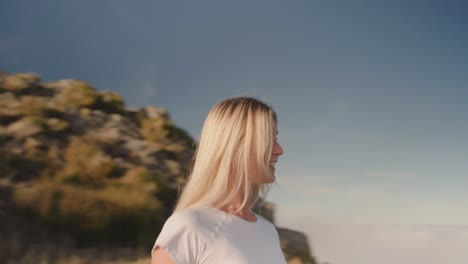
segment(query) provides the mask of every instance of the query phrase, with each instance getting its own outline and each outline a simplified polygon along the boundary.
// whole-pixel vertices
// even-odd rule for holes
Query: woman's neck
[[[255,222],[257,219],[256,217],[251,210],[251,202],[247,202],[244,207],[240,210],[239,209],[242,205],[242,196],[238,195],[238,196],[234,198],[231,202],[221,208],[221,210],[225,211],[227,213],[238,216],[239,217],[251,222]]]

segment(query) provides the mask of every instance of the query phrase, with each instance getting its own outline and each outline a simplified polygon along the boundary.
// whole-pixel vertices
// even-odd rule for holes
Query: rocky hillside
[[[86,82],[79,80],[62,80],[44,83],[36,74],[18,74],[10,75],[0,72],[0,230],[3,240],[0,244],[0,263],[38,263],[24,258],[25,252],[38,252],[46,255],[47,263],[71,263],[56,256],[70,256],[69,252],[89,252],[90,248],[98,248],[102,251],[126,248],[130,250],[125,256],[136,256],[138,251],[146,253],[175,205],[178,189],[186,182],[186,169],[192,157],[194,141],[184,130],[174,125],[165,109],[150,106],[139,109],[125,108],[123,99],[119,95],[110,91],[99,91]],[[292,259],[299,259],[304,263],[314,263],[306,245],[297,251],[297,241],[308,242],[304,237],[298,240],[297,236],[280,230],[286,255]],[[88,260],[79,263],[104,263],[96,261],[96,255],[75,253]]]

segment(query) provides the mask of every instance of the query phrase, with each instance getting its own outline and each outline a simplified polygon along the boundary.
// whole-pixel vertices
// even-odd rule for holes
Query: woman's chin
[[[271,174],[271,178],[270,176],[267,183],[272,183],[276,181],[276,177],[274,171],[275,173],[275,169],[271,169],[273,170],[270,170]]]
[[[276,181],[276,177],[273,173],[272,176],[270,184],[271,183],[272,183]]]

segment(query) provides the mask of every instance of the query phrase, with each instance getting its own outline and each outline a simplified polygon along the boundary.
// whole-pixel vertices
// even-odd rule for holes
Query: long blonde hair
[[[240,207],[234,209],[239,212],[247,206],[251,207],[258,198],[260,192],[265,195],[268,190],[268,186],[257,179],[275,179],[269,168],[270,160],[274,142],[273,128],[276,123],[276,115],[272,108],[259,100],[249,97],[236,97],[223,100],[213,107],[206,118],[202,131],[200,141],[196,153],[196,157],[189,180],[180,197],[176,210],[195,207],[212,206],[219,208],[226,206],[236,197],[241,195],[242,199]]]

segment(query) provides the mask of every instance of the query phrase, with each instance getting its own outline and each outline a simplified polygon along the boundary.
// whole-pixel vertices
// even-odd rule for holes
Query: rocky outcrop
[[[37,74],[23,74],[7,75],[3,73],[0,77],[0,186],[4,191],[0,197],[0,208],[25,219],[34,219],[57,231],[64,232],[74,238],[78,246],[90,246],[110,243],[119,246],[134,246],[150,244],[174,206],[179,186],[185,183],[187,166],[191,159],[194,142],[186,132],[173,124],[166,110],[156,107],[147,107],[140,109],[127,109],[119,95],[109,91],[99,91],[86,82],[79,80],[61,80],[44,84]]]
[[[271,222],[277,226],[276,230],[277,229],[280,239],[281,246],[287,260],[288,260],[288,264],[317,264],[316,260],[310,251],[310,247],[308,241],[307,236],[303,233],[285,228],[278,227],[274,219],[275,209],[275,204],[267,201],[259,200],[255,206],[253,210],[260,214]]]
[[[70,79],[44,83],[38,75],[29,73],[8,75],[0,71],[0,229],[2,236],[0,251],[13,253],[9,255],[0,254],[1,263],[28,263],[21,252],[26,249],[33,254],[26,259],[36,259],[36,253],[48,256],[52,259],[64,259],[71,252],[93,248],[115,252],[115,248],[129,248],[135,252],[145,254],[174,206],[179,188],[185,184],[187,167],[191,160],[195,142],[184,130],[174,125],[167,111],[159,107],[149,106],[139,109],[126,108],[123,99],[117,94],[110,91],[98,91],[91,85],[81,80]],[[299,259],[305,263],[311,263],[306,236],[284,229],[278,229],[286,256],[290,259]],[[264,202],[262,209],[264,215],[273,222],[274,205]],[[98,263],[88,259],[82,263]],[[53,260],[46,263],[65,263]]]

